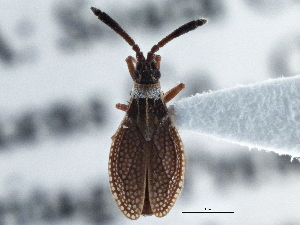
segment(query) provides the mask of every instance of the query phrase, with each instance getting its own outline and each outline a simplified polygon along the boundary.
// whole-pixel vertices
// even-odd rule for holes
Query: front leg
[[[185,85],[182,83],[179,84],[175,87],[171,89],[164,94],[164,99],[166,103],[173,99],[181,90],[185,88]]]
[[[129,72],[133,80],[135,80],[134,78],[134,74],[135,68],[134,63],[138,62],[137,61],[134,57],[130,56],[128,56],[125,60],[127,64]]]
[[[156,63],[158,70],[160,70],[160,68],[161,56],[159,55],[155,55],[154,59]]]

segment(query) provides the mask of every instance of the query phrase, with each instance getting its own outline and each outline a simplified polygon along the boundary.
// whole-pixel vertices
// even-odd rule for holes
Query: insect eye
[[[153,70],[159,70],[156,63],[153,61],[152,60],[151,67]]]
[[[158,70],[154,70],[153,75],[154,78],[156,78],[154,79],[158,81],[160,79],[161,75],[160,71]]]

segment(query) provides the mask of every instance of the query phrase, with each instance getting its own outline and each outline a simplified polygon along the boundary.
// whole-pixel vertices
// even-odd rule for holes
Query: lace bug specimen
[[[109,157],[109,179],[111,191],[119,208],[124,215],[130,219],[134,220],[138,219],[141,215],[154,215],[158,217],[163,217],[170,211],[178,197],[183,187],[184,178],[185,162],[183,145],[177,130],[168,114],[166,103],[175,97],[185,86],[181,83],[164,94],[161,89],[159,80],[161,76],[160,71],[160,65],[161,57],[155,54],[158,50],[173,39],[198,27],[208,22],[204,19],[194,20],[180,27],[164,38],[156,45],[152,47],[146,58],[143,55],[139,47],[129,35],[121,28],[119,24],[108,15],[97,8],[91,7],[91,9],[98,18],[122,37],[132,48],[136,53],[136,59],[130,55],[126,60],[130,74],[134,82],[129,105],[123,104],[117,104],[115,108],[125,111],[126,114],[117,131],[112,137],[112,144]]]

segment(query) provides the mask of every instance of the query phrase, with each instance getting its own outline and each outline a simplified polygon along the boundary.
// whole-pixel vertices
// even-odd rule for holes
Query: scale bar
[[[233,212],[181,212],[184,213],[235,213]]]

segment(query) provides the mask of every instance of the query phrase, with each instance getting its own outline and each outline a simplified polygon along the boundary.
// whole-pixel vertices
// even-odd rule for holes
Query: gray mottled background
[[[186,0],[120,1],[48,0],[42,1],[0,0],[0,17],[0,225],[23,224],[132,224],[118,210],[111,196],[108,185],[107,164],[111,138],[125,113],[114,108],[115,104],[128,102],[132,83],[124,58],[135,53],[124,41],[95,17],[88,8],[93,5],[100,8],[115,18],[140,46],[145,53],[162,38],[181,25],[191,20],[203,17],[209,19],[209,23],[169,43],[158,52],[161,56],[162,87],[165,91],[182,81],[187,87],[175,100],[205,91],[231,87],[237,84],[248,84],[282,76],[292,76],[300,73],[300,0]],[[191,133],[181,132],[186,151],[187,163],[185,188],[175,206],[166,217],[159,219],[152,217],[141,217],[136,224],[199,224],[203,225],[244,224],[300,225],[300,162],[286,155],[278,155],[271,152],[252,150]],[[214,211],[234,211],[234,214],[182,214],[183,211],[204,211],[205,207]]]

